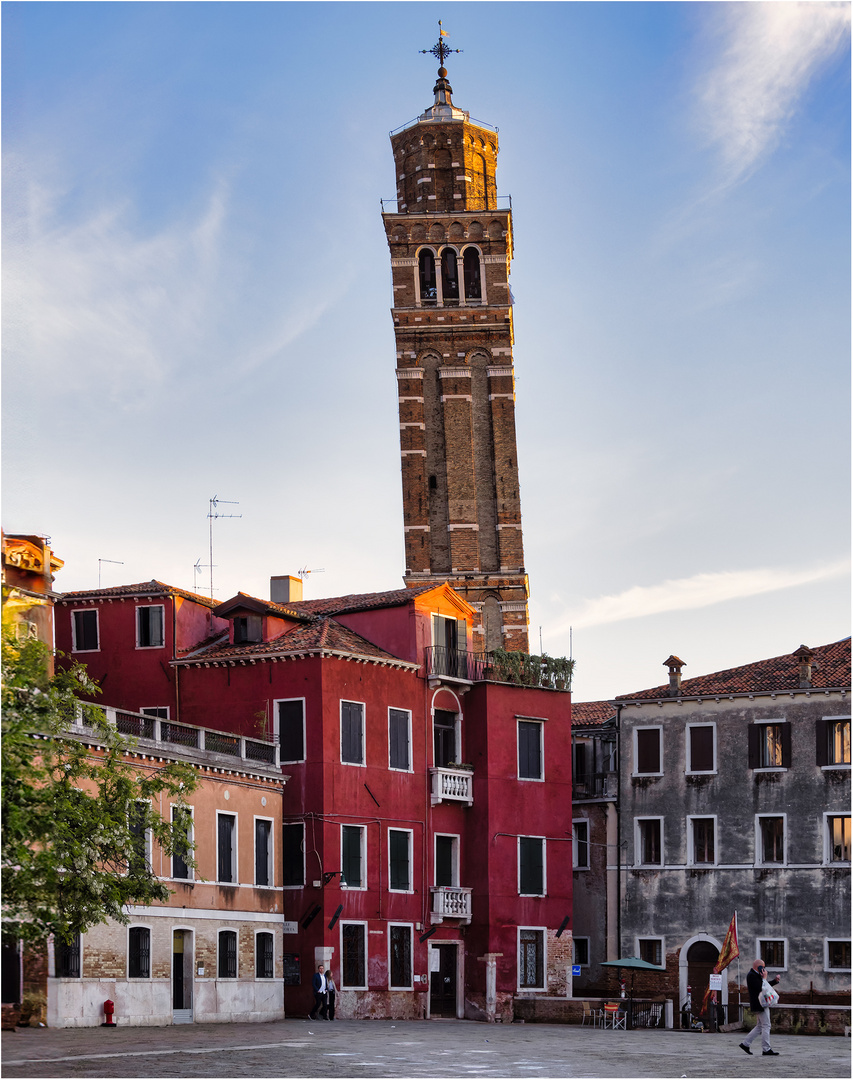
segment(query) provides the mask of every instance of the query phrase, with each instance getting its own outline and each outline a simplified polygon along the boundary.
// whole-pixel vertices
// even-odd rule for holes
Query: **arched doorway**
[[[699,1016],[705,992],[709,985],[709,977],[719,957],[721,942],[705,934],[699,934],[685,942],[680,951],[679,960],[679,1008],[683,1008],[687,998],[687,989],[690,985],[693,1004],[693,1014]],[[723,972],[722,990],[717,999],[725,1008],[728,1003],[728,983],[727,972]]]

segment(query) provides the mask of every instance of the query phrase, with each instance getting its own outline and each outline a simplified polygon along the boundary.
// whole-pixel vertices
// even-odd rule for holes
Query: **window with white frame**
[[[283,824],[283,849],[282,853],[283,867],[283,887],[288,888],[303,887],[305,883],[304,822],[290,822]]]
[[[136,642],[137,648],[161,648],[165,645],[164,622],[164,605],[152,605],[148,606],[136,606]]]
[[[517,725],[518,774],[520,779],[543,780],[543,723],[539,721],[519,719]]]
[[[712,816],[689,816],[687,820],[688,865],[714,865],[716,861],[716,818]]]
[[[663,952],[663,939],[655,937],[646,937],[642,938],[637,938],[637,950],[639,958],[647,963],[652,964],[658,967],[663,966],[662,960]]]
[[[367,925],[362,922],[341,922],[341,989],[367,989],[366,966],[367,950],[366,946],[367,936]]]
[[[159,719],[169,719],[169,706],[156,706],[154,707],[140,707],[139,712],[144,715]]]
[[[341,763],[353,764],[363,766],[365,762],[364,747],[364,704],[355,702],[341,700]]]
[[[388,829],[389,862],[389,891],[411,892],[413,888],[411,871],[412,863],[412,830]]]
[[[634,729],[634,775],[662,775],[662,727],[641,727]]]
[[[635,861],[637,865],[652,866],[659,866],[663,864],[663,820],[661,817],[635,819]]]
[[[148,979],[151,975],[151,935],[150,928],[143,926],[131,926],[128,930],[128,978],[141,978]]]
[[[440,887],[459,887],[459,839],[458,835],[435,834],[435,857],[434,868],[435,886]]]
[[[748,730],[748,768],[753,769],[785,769],[791,766],[791,725],[787,722],[780,720],[750,724]]]
[[[305,760],[305,698],[275,700],[275,716],[277,728],[277,740],[280,746],[280,759],[282,763],[297,763]]]
[[[237,943],[237,932],[232,930],[220,930],[218,936],[218,965],[217,972],[219,978],[237,978],[238,970]]]
[[[446,767],[459,761],[458,747],[458,714],[447,710],[435,709],[433,713],[433,734],[434,766],[439,767]]]
[[[758,958],[763,958],[766,968],[776,970],[787,970],[787,942],[783,939],[758,939]]]
[[[589,937],[573,937],[572,941],[573,951],[573,964],[581,966],[588,966],[590,962],[589,957],[590,953],[589,946],[590,941]]]
[[[256,932],[255,940],[256,979],[272,979],[274,975],[274,935],[268,931]]]
[[[152,834],[148,826],[149,804],[143,800],[131,802],[128,809],[128,826],[131,838],[127,862],[127,869],[130,874],[144,874],[150,869],[152,852],[151,848]]]
[[[523,990],[544,989],[546,965],[545,958],[545,929],[538,928],[518,927],[518,987]]]
[[[217,812],[217,880],[221,883],[237,883],[237,815]]]
[[[716,725],[711,722],[701,724],[688,724],[686,729],[687,773],[712,773],[716,771]]]
[[[573,843],[572,848],[574,869],[586,869],[590,867],[590,854],[589,823],[587,819],[575,819],[573,823]]]
[[[412,924],[389,924],[389,989],[396,989],[411,990],[413,986],[412,971]]]
[[[825,967],[826,971],[851,971],[851,939],[826,939]]]
[[[756,815],[756,862],[761,865],[784,865],[786,861],[786,828],[785,815]]]
[[[273,866],[272,819],[255,818],[255,884],[259,886],[269,886],[273,884]]]
[[[99,613],[96,608],[71,611],[72,633],[72,652],[78,652],[99,651]]]
[[[365,889],[366,885],[364,869],[366,862],[366,827],[358,825],[341,825],[341,885],[346,888]]]
[[[519,895],[533,895],[540,896],[545,894],[546,888],[545,857],[545,837],[518,836],[518,885]]]
[[[389,768],[393,770],[412,771],[411,750],[411,711],[397,708],[389,708]]]
[[[851,860],[851,814],[826,813],[824,816],[826,824],[825,835],[825,863],[830,864],[849,864]]]
[[[816,725],[817,747],[817,765],[826,768],[850,768],[851,758],[850,717],[828,717],[818,720]]]
[[[189,862],[190,853],[193,845],[193,823],[192,808],[172,805],[171,810],[172,826],[187,839],[179,839],[179,841],[173,849],[171,864],[172,878],[180,880],[192,880],[193,872]]]

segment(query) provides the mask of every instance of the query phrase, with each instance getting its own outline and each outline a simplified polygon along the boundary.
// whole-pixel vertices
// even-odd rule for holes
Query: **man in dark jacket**
[[[320,1019],[324,1020],[327,1018],[326,997],[326,981],[324,973],[324,967],[321,963],[312,978],[312,986],[314,997],[314,1006],[309,1014],[309,1019],[313,1020]]]
[[[763,1056],[778,1056],[778,1053],[770,1048],[770,1008],[762,1005],[759,999],[763,981],[767,978],[767,971],[763,960],[757,958],[747,976],[747,988],[750,1000],[750,1008],[756,1017],[756,1024],[747,1037],[739,1045],[742,1050],[751,1055],[750,1045],[760,1032],[761,1036]],[[778,977],[768,981],[771,986],[775,985],[780,981]]]

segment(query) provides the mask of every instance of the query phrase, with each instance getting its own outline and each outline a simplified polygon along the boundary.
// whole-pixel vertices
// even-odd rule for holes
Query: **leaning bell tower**
[[[510,200],[496,195],[497,132],[454,105],[444,62],[450,53],[441,30],[438,43],[430,51],[440,63],[432,107],[391,136],[397,184],[396,203],[383,203],[383,219],[390,250],[393,282],[392,315],[396,342],[407,585],[447,582],[477,611],[474,648],[528,651],[528,581],[524,566],[515,423],[512,300],[508,279],[513,247]]]

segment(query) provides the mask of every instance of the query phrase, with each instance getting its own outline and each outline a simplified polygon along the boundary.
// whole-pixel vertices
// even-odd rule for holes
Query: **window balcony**
[[[607,799],[612,800],[616,798],[618,790],[618,773],[613,771],[582,774],[577,774],[573,776],[572,796],[574,801]]]
[[[428,679],[438,681],[445,679],[467,682],[483,681],[486,659],[483,655],[463,650],[451,649],[444,646],[432,646],[425,649],[426,666]]]
[[[473,802],[473,774],[471,770],[446,766],[430,768],[432,782],[431,789],[431,804],[435,805],[442,802],[460,802],[470,806]]]
[[[468,888],[441,886],[435,886],[430,888],[432,898],[431,917],[433,923],[440,923],[446,918],[458,919],[463,923],[471,923],[471,898],[472,890]]]

